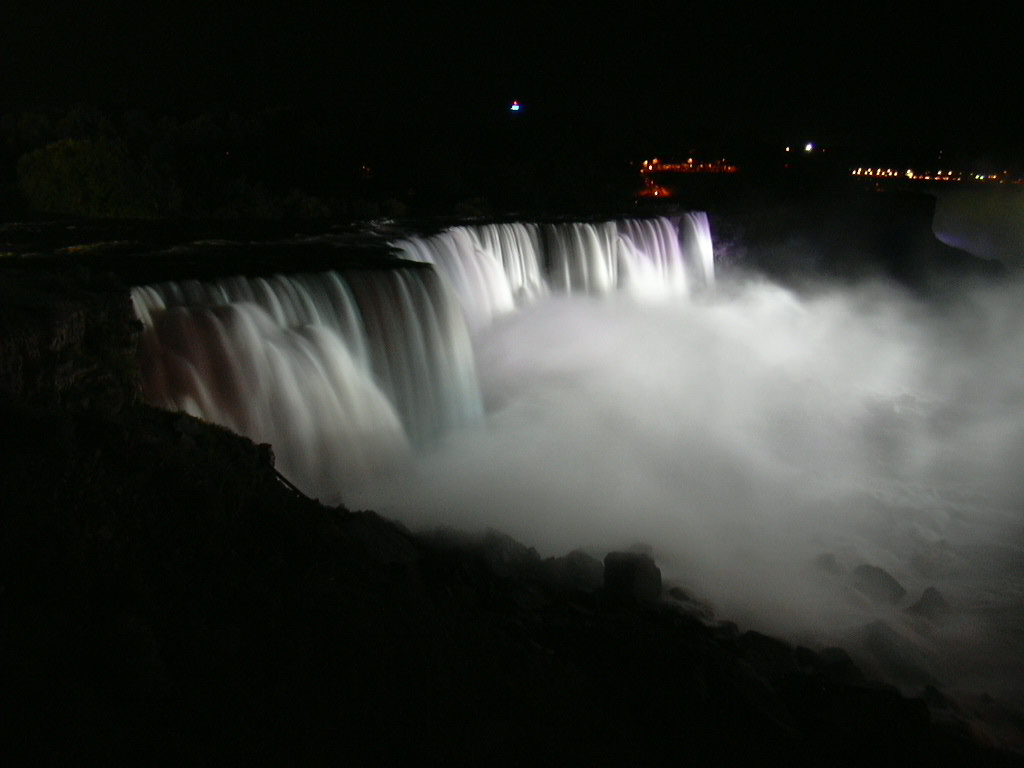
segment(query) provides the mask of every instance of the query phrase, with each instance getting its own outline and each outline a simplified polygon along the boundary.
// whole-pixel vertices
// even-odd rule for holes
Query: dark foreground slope
[[[4,764],[118,765],[337,764],[611,765],[714,764],[785,759],[791,764],[1015,764],[1012,758],[983,749],[953,717],[939,727],[925,703],[863,679],[842,650],[802,649],[713,619],[683,596],[652,601],[658,579],[644,556],[627,557],[619,579],[605,585],[602,563],[579,552],[551,561],[497,533],[474,541],[453,533],[417,537],[373,514],[326,508],[294,492],[274,470],[270,449],[199,421],[137,404],[132,351],[135,329],[125,291],[87,277],[12,267],[4,270],[0,291],[0,516]]]

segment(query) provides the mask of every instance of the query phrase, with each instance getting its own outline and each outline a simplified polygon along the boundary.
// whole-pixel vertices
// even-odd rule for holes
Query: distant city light
[[[872,168],[858,167],[850,171],[852,176],[861,177],[870,177],[876,180],[903,178],[915,181],[955,182],[972,181],[1021,184],[1024,180],[1011,178],[1010,174],[1004,170],[1003,174],[968,172],[958,170],[942,169],[932,172],[909,169],[885,168]]]
[[[814,147],[813,143],[809,142],[805,145],[804,150],[809,153],[813,151]]]
[[[725,158],[712,162],[698,162],[691,156],[685,163],[664,162],[658,158],[642,161],[640,171],[642,175],[658,172],[689,173],[733,173],[737,172],[736,166],[728,164]]]

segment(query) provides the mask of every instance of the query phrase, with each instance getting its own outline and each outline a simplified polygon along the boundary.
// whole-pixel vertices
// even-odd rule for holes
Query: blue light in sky
[[[510,107],[510,111],[517,112],[521,110],[521,106],[519,102],[517,101],[513,101]]]

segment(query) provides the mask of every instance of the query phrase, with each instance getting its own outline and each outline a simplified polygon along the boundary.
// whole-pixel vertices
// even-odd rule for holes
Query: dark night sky
[[[901,10],[867,13],[865,5],[809,4],[802,10],[745,10],[740,4],[619,4],[625,10],[598,13],[594,4],[543,6],[480,3],[491,10],[470,12],[453,5],[344,2],[153,4],[107,0],[78,4],[41,0],[5,0],[0,21],[0,98],[7,108],[80,101],[163,112],[196,112],[216,106],[249,111],[288,106],[345,120],[357,129],[424,146],[463,139],[514,117],[503,112],[511,98],[522,99],[528,111],[517,117],[541,123],[551,135],[575,136],[596,146],[621,145],[637,152],[697,143],[824,141],[871,145],[949,142],[975,152],[1018,150],[1024,130],[1018,44],[1024,21],[1020,6],[982,16],[974,3],[955,12]]]

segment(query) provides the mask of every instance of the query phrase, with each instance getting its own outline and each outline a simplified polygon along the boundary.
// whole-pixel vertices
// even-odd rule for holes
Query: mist
[[[938,194],[933,225],[934,234],[944,243],[966,250],[979,257],[999,260],[1017,267],[1024,267],[1024,187],[1018,184],[1011,185],[999,184],[982,188],[960,188],[944,189]]]
[[[638,544],[649,546],[666,579],[710,604],[719,618],[812,645],[844,644],[869,669],[917,694],[927,683],[1020,701],[1024,667],[1024,524],[1022,516],[1024,449],[1024,280],[981,285],[939,302],[917,298],[884,283],[794,291],[747,274],[721,279],[714,293],[683,301],[644,303],[625,297],[552,296],[498,318],[473,339],[486,415],[483,424],[450,432],[421,452],[410,471],[373,478],[344,494],[349,508],[371,508],[418,531],[443,526],[503,530],[549,557],[580,547],[595,554]],[[862,563],[886,569],[908,592],[898,605],[879,605],[851,586],[851,572]],[[932,622],[905,611],[929,587],[937,588],[952,608],[947,619]],[[872,653],[871,626],[887,640],[887,651]]]

